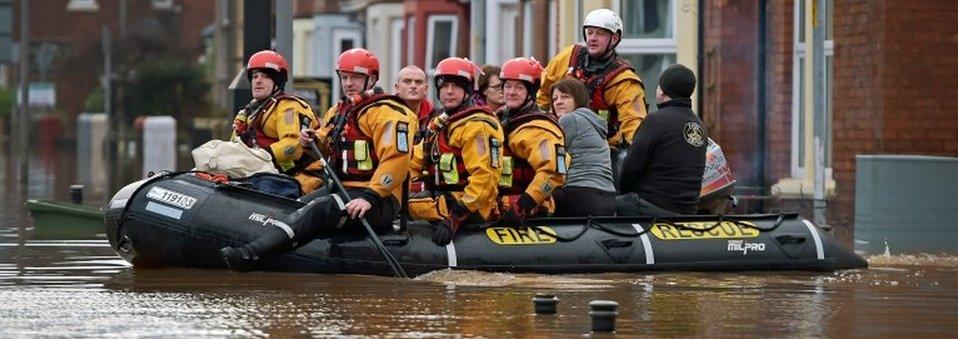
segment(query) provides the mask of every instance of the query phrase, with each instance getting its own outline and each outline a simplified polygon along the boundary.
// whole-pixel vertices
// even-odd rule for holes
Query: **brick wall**
[[[790,0],[770,1],[767,5],[765,14],[767,19],[766,44],[766,63],[767,67],[766,78],[766,134],[767,150],[766,173],[763,179],[766,186],[770,186],[780,179],[791,176],[791,145],[792,103],[794,19],[794,2]]]
[[[835,31],[833,134],[833,166],[838,194],[829,204],[829,220],[833,225],[846,227],[854,224],[855,154],[912,154],[958,156],[958,74],[958,6],[958,2],[930,0],[918,1],[860,1],[836,2],[834,27]]]
[[[756,143],[758,134],[756,97],[757,93],[757,55],[758,38],[757,21],[758,17],[756,0],[748,1],[706,1],[705,6],[705,29],[706,73],[703,110],[702,114],[710,134],[721,146],[736,177],[742,185],[754,186],[760,184],[755,178],[757,166],[762,166],[755,157],[757,153]]]

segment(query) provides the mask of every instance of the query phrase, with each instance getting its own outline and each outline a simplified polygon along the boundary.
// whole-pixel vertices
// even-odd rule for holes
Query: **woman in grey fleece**
[[[606,140],[608,132],[606,123],[598,118],[596,114],[588,108],[588,95],[583,82],[573,78],[567,78],[555,83],[552,87],[552,111],[557,114],[565,136],[564,144],[567,151],[572,157],[565,184],[553,193],[555,204],[555,216],[610,216],[615,214],[616,210],[610,150]]]

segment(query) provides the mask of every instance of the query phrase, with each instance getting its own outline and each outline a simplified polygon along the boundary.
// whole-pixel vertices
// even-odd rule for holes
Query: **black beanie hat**
[[[659,77],[659,85],[663,92],[665,94],[672,98],[690,98],[696,86],[696,79],[694,73],[689,69],[683,65],[679,64],[673,64],[664,70]]]

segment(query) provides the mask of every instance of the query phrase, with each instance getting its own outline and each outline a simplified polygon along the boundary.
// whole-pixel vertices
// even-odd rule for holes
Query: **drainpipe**
[[[766,60],[767,44],[767,0],[759,0],[758,13],[758,38],[757,83],[757,132],[756,141],[758,146],[756,151],[754,165],[754,173],[756,173],[758,186],[761,190],[762,195],[766,194],[766,185],[765,178],[766,174],[767,158],[766,124],[767,116],[767,64]]]
[[[704,99],[703,90],[706,78],[705,67],[704,33],[705,17],[705,0],[697,1],[697,11],[698,15],[697,19],[698,23],[697,28],[697,59],[698,59],[696,72],[698,76],[698,81],[696,85],[697,100],[696,111],[701,120],[703,116],[703,103]]]
[[[824,100],[825,74],[825,63],[824,46],[825,32],[824,27],[826,2],[822,0],[815,0],[814,4],[817,10],[811,12],[815,14],[813,29],[813,51],[812,55],[814,115],[813,129],[814,133],[814,195],[813,204],[815,223],[819,225],[826,225],[825,177],[824,158],[825,126],[825,104]]]

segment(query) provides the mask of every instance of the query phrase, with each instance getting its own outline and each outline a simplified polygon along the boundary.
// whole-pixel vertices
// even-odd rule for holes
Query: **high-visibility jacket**
[[[246,140],[255,140],[256,146],[267,150],[272,155],[274,163],[279,171],[288,174],[294,174],[303,168],[307,164],[299,162],[303,153],[303,149],[298,142],[298,137],[302,124],[310,125],[316,121],[316,116],[306,101],[300,98],[282,93],[277,93],[259,106],[256,112],[248,112],[244,109],[237,113],[234,119],[232,137],[237,137],[245,135],[252,136],[242,138]]]
[[[629,144],[647,112],[643,82],[624,58],[618,57],[604,70],[595,74],[586,73],[583,62],[587,54],[586,47],[579,45],[573,45],[558,53],[548,64],[542,74],[542,82],[537,97],[537,105],[543,109],[551,109],[551,88],[554,83],[565,77],[575,77],[584,82],[590,95],[590,107],[597,115],[608,123],[609,135],[607,141],[612,146],[619,146]]]
[[[449,116],[445,122],[437,123],[442,126],[432,135],[425,137],[414,149],[410,170],[415,175],[419,176],[426,185],[426,189],[434,192],[449,193],[471,212],[477,213],[485,220],[490,220],[496,210],[497,186],[500,176],[503,135],[502,129],[495,115],[486,108],[475,106],[464,109]],[[421,217],[413,214],[414,219]]]
[[[534,105],[529,104],[521,111],[502,117],[502,123],[506,136],[506,147],[502,163],[502,173],[499,183],[500,195],[512,195],[525,193],[532,197],[538,206],[551,197],[553,191],[564,183],[571,156],[564,150],[564,138],[562,130],[555,118],[550,114],[542,112]]]
[[[372,190],[381,198],[387,197],[391,194],[398,200],[402,199],[402,185],[407,177],[414,133],[417,129],[416,114],[407,108],[398,97],[387,95],[375,95],[354,104],[341,104],[328,110],[323,118],[323,125],[316,134],[330,154],[325,154],[329,159],[329,164],[345,188],[364,188]],[[317,161],[306,169],[312,172],[318,172],[323,170]]]

